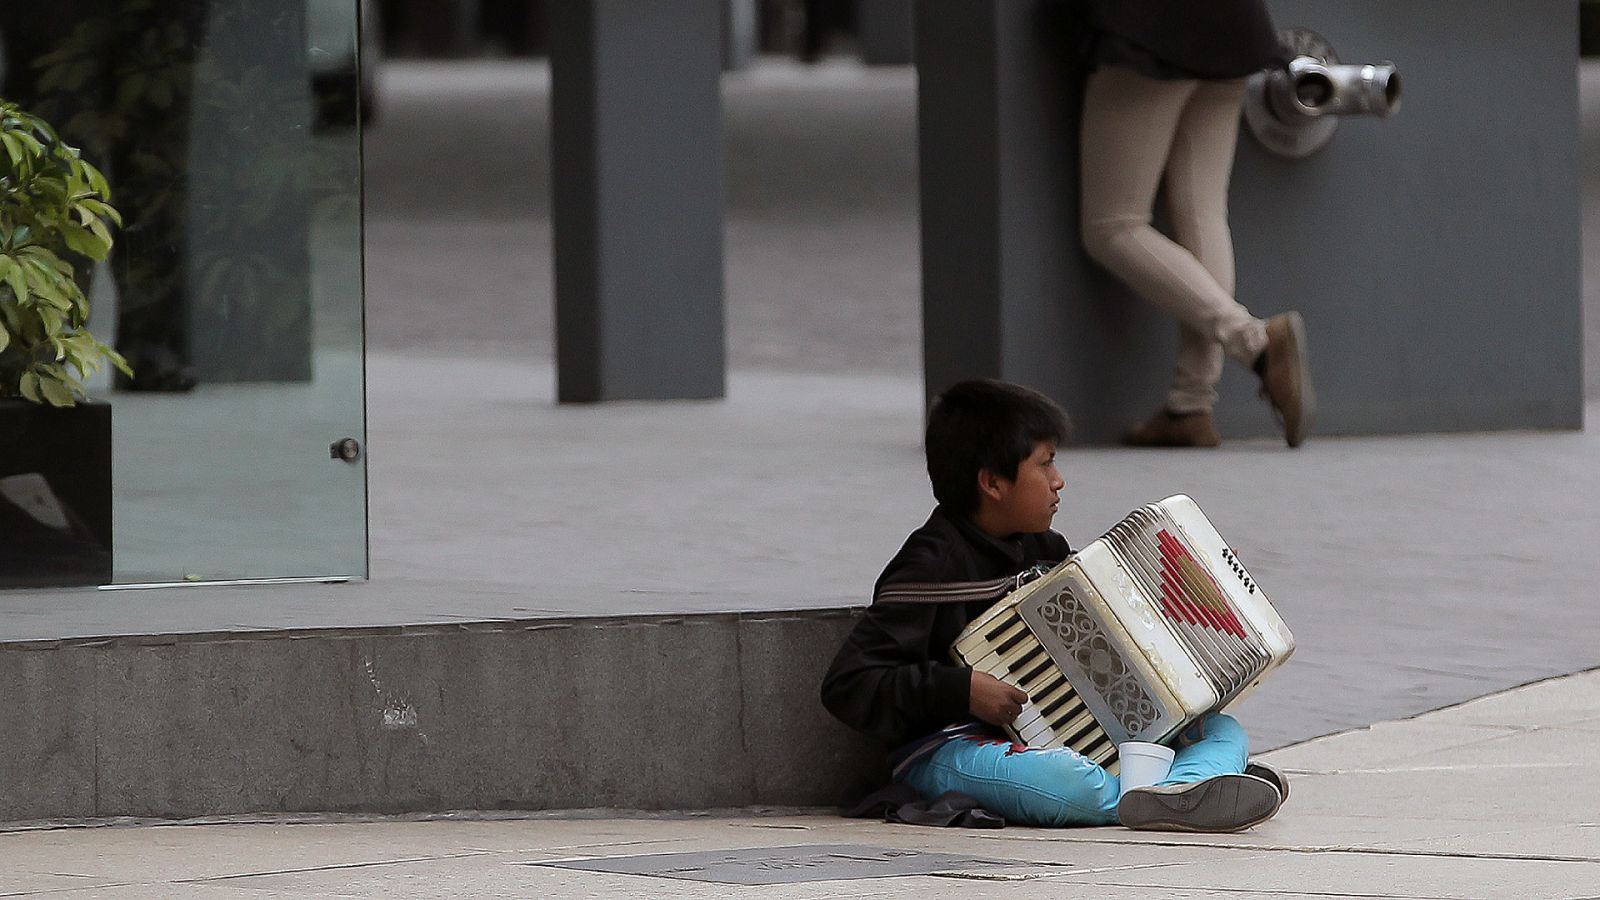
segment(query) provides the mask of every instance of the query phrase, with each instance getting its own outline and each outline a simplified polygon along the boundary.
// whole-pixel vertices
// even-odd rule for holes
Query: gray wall
[[[1270,3],[1279,26],[1304,25],[1323,33],[1345,61],[1395,60],[1404,78],[1404,107],[1391,121],[1347,120],[1326,149],[1300,163],[1272,159],[1242,136],[1231,201],[1241,300],[1260,316],[1296,308],[1306,315],[1323,434],[1581,426],[1580,238],[1574,4],[1557,0],[1510,4],[1473,0],[1449,4],[1379,0],[1276,1]],[[1087,441],[1105,441],[1161,403],[1176,341],[1175,325],[1088,263],[1078,246],[1075,129],[1082,82],[1064,42],[1041,22],[1037,3],[922,2],[916,38],[921,81],[925,377],[930,394],[959,378],[990,374],[1033,384],[1065,403]],[[1232,366],[1223,381],[1218,424],[1231,436],[1274,432],[1251,375]]]
[[[125,816],[176,818],[256,812],[378,812],[605,807],[659,809],[760,805],[829,806],[858,798],[882,773],[882,752],[829,718],[816,699],[821,676],[855,614],[844,611],[472,623],[458,627],[148,636],[0,645],[0,821]]]

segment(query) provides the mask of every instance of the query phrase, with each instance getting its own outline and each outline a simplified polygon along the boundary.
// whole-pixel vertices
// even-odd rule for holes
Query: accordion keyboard
[[[1048,748],[1067,747],[1116,773],[1116,747],[1053,661],[1012,605],[993,609],[953,648],[958,658],[977,671],[984,672],[1023,690],[1030,698],[1013,724],[1005,730],[1017,741],[1029,747]]]

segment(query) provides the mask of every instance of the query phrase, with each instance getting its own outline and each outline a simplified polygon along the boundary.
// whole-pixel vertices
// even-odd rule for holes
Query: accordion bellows
[[[1068,747],[1116,772],[1116,744],[1130,740],[1163,742],[1198,719],[1243,697],[1293,652],[1294,638],[1266,597],[1191,498],[1179,494],[1141,508],[1042,577],[1019,588],[969,624],[950,649],[956,661],[1022,688],[1031,698],[1008,731],[1014,739],[1031,747]]]

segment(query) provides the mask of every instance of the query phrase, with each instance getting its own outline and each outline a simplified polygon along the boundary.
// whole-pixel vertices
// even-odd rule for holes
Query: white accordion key
[[[1047,722],[1037,718],[1030,723],[1020,726],[1014,726],[1023,744],[1027,746],[1041,746],[1047,743],[1054,736]]]

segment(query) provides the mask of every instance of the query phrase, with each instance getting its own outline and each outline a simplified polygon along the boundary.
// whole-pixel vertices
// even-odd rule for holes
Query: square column
[[[723,159],[720,88],[723,55],[722,4],[663,0],[588,0],[550,4],[552,87],[552,173],[558,400],[562,402],[716,398],[724,395],[726,362],[723,286]]]
[[[1095,329],[1126,330],[1122,317],[1146,312],[1135,303],[1094,311],[1091,322],[1084,322],[1083,285],[1101,278],[1076,246],[1077,126],[1083,76],[1061,29],[1038,1],[996,3],[991,0],[918,0],[913,47],[917,61],[925,386],[930,398],[954,382],[975,377],[997,377],[1029,384],[1063,402],[1084,435],[1085,393],[1077,388],[1086,381],[1100,386],[1094,374],[1112,348],[1075,337]]]
[[[912,52],[914,0],[859,0],[856,7],[857,27],[863,61],[869,65],[908,65],[914,61]]]

